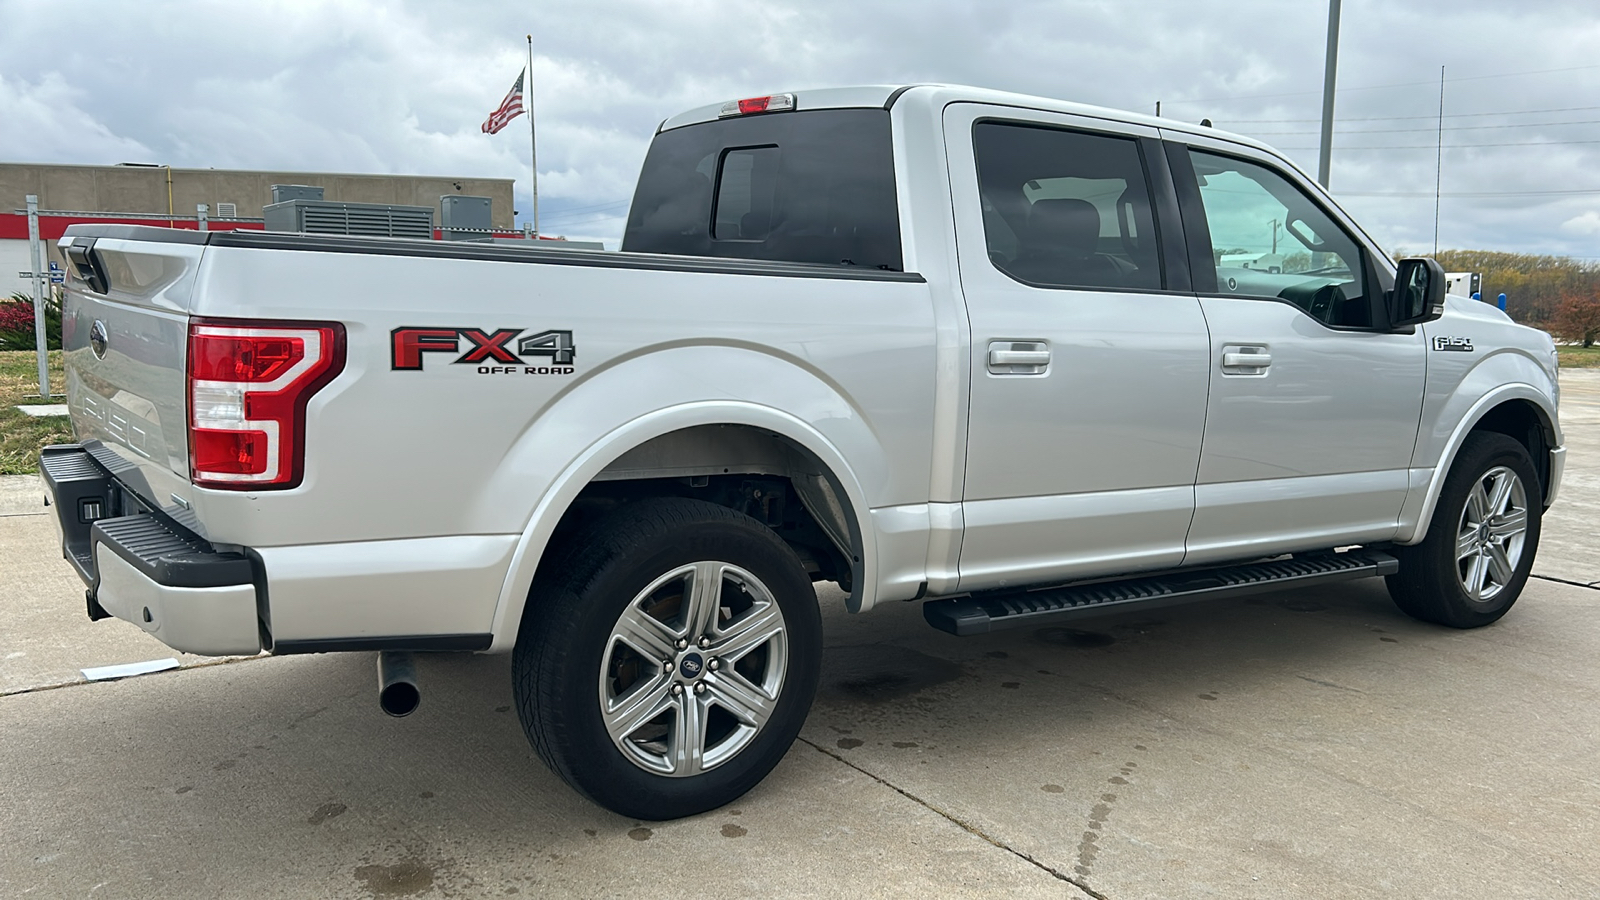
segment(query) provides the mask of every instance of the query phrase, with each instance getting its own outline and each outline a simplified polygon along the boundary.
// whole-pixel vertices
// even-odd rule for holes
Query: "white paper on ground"
[[[67,404],[41,404],[39,405],[20,405],[16,407],[28,416],[39,417],[66,416],[70,414]]]
[[[179,662],[172,658],[81,669],[85,678],[91,681],[111,680],[174,669],[179,667]]]

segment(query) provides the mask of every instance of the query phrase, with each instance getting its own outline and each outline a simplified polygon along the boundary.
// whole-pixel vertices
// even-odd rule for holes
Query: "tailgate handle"
[[[91,291],[98,294],[108,294],[109,280],[105,273],[105,268],[94,248],[96,238],[90,238],[81,242],[77,239],[63,248],[73,268]]]

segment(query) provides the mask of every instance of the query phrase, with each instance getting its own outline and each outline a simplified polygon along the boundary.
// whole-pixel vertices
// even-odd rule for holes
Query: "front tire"
[[[1459,628],[1473,628],[1491,624],[1505,614],[1517,600],[1531,572],[1540,535],[1542,519],[1542,493],[1539,478],[1527,450],[1519,442],[1499,433],[1475,432],[1468,435],[1445,482],[1425,539],[1415,546],[1399,548],[1400,570],[1385,579],[1391,596],[1400,609],[1418,620]]]
[[[817,685],[821,651],[821,621],[815,594],[801,561],[773,531],[739,512],[698,500],[663,498],[638,501],[613,513],[558,549],[535,577],[513,658],[514,691],[522,726],[540,757],[571,786],[602,806],[629,817],[656,820],[690,816],[734,801],[761,781],[789,749],[806,717]]]

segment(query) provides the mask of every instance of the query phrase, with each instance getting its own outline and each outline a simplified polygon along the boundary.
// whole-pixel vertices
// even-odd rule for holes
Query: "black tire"
[[[792,745],[808,713],[818,683],[822,638],[820,615],[814,590],[799,557],[773,531],[744,514],[700,500],[661,498],[642,500],[623,507],[574,536],[541,565],[532,587],[513,657],[513,685],[520,721],[536,752],[555,773],[589,799],[624,816],[649,820],[680,818],[720,807],[742,796],[764,778]],[[770,676],[782,680],[769,716],[759,726],[741,725],[724,707],[699,707],[705,720],[739,732],[738,750],[702,772],[685,762],[682,777],[648,771],[623,752],[654,745],[610,736],[602,710],[603,695],[628,672],[638,693],[679,705],[699,695],[690,689],[670,698],[660,694],[663,679],[683,687],[694,645],[679,652],[684,669],[645,668],[645,657],[612,632],[624,615],[662,607],[655,598],[674,589],[672,581],[635,603],[656,580],[684,566],[709,561],[730,564],[758,581],[752,586],[730,580],[742,577],[717,569],[717,602],[710,607],[716,620],[704,634],[720,634],[721,612],[754,595],[771,615],[762,588],[781,613],[782,644],[770,643],[748,653]],[[723,666],[719,683],[712,650],[702,659],[700,676],[686,683],[711,695],[704,703],[717,703],[718,685],[742,671],[743,661]],[[661,739],[669,766],[679,731],[673,711],[643,727],[669,729]],[[687,580],[678,595],[685,618],[693,605]]]
[[[1493,432],[1473,432],[1466,438],[1447,477],[1424,539],[1415,546],[1396,548],[1401,563],[1398,573],[1385,579],[1391,598],[1402,611],[1422,621],[1458,628],[1475,628],[1491,624],[1503,616],[1517,600],[1531,572],[1540,536],[1542,513],[1542,483],[1525,447],[1510,437]],[[1457,540],[1463,533],[1469,495],[1494,471],[1509,469],[1521,482],[1526,513],[1523,541],[1510,578],[1500,584],[1493,596],[1475,600],[1465,584],[1472,576],[1462,574],[1463,563],[1458,560]]]

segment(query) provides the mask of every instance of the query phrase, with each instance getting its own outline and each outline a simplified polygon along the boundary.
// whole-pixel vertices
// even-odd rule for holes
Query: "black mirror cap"
[[[1395,328],[1406,327],[1439,319],[1444,314],[1446,278],[1442,266],[1432,258],[1416,257],[1401,260],[1398,265],[1394,289],[1388,294],[1390,326]]]

